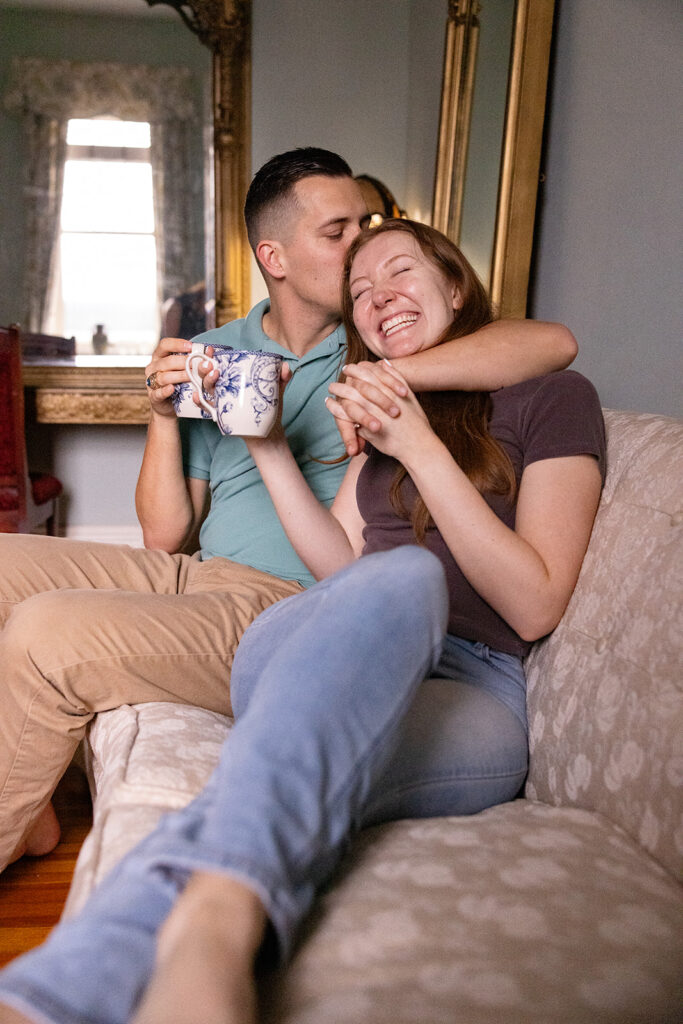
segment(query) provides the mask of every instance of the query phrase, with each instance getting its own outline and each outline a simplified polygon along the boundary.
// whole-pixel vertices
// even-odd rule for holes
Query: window
[[[61,214],[58,263],[51,306],[50,326],[55,333],[76,337],[77,353],[92,353],[92,337],[97,324],[103,324],[111,349],[119,353],[151,353],[159,334],[155,229],[149,123],[106,119],[72,119],[68,121],[67,146]]]

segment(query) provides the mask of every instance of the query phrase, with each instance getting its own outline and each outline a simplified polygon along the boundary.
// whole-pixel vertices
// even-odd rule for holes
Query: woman
[[[450,242],[431,228],[400,219],[360,235],[349,250],[345,278],[345,318],[352,360],[343,381],[333,386],[333,412],[357,422],[367,450],[353,459],[331,511],[316,503],[281,434],[248,442],[294,547],[322,583],[263,612],[243,638],[232,670],[231,694],[237,721],[211,782],[189,807],[168,817],[106,879],[78,918],[58,926],[45,946],[14,963],[0,977],[0,1023],[35,1020],[180,1024],[201,1018],[205,1024],[255,1021],[254,964],[267,945],[286,959],[300,923],[357,828],[391,818],[471,813],[516,796],[525,778],[527,754],[523,656],[532,641],[555,628],[575,585],[599,499],[604,463],[604,434],[597,396],[588,382],[574,373],[555,374],[490,394],[414,396],[400,379],[398,396],[388,385],[391,357],[416,352],[477,328],[491,318],[486,296],[467,262]],[[387,414],[375,401],[379,392],[394,394],[395,405]]]

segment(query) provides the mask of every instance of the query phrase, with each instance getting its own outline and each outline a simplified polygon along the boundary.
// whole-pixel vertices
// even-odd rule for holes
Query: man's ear
[[[262,240],[257,245],[255,249],[255,256],[265,272],[272,277],[276,279],[280,279],[284,277],[284,268],[282,264],[280,246],[276,241]]]

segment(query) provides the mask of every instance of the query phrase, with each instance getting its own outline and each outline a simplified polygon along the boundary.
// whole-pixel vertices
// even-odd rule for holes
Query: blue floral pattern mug
[[[277,354],[263,351],[239,350],[227,347],[216,349],[213,356],[206,355],[204,351],[190,352],[186,360],[186,368],[192,385],[197,391],[202,408],[217,424],[224,435],[266,437],[276,421],[278,412],[280,371],[283,357]],[[209,361],[219,372],[212,401],[203,389],[202,380],[197,371],[200,361]]]

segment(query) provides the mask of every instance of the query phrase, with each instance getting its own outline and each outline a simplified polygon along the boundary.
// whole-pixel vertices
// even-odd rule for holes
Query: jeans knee
[[[448,612],[448,594],[443,566],[437,557],[427,549],[413,545],[405,545],[380,554],[367,556],[366,569],[375,586],[386,593],[387,600],[399,607],[403,605],[407,614],[416,627],[424,620],[424,625],[430,625],[438,631],[445,632]]]

